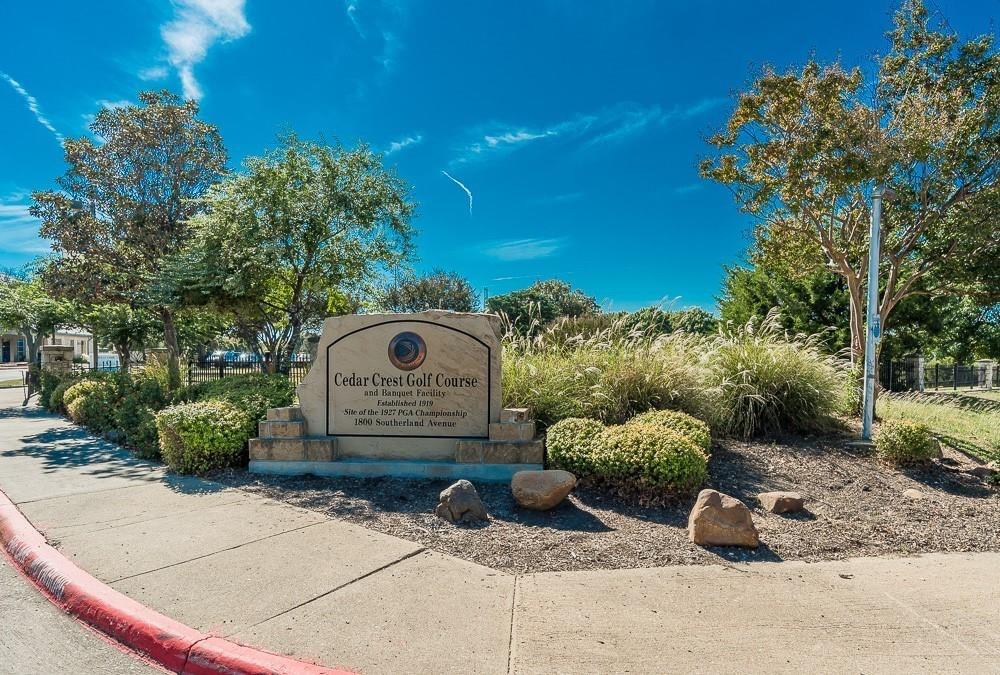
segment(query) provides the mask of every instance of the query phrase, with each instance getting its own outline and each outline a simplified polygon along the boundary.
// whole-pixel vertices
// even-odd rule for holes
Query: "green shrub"
[[[873,437],[876,456],[883,460],[896,465],[905,465],[927,461],[940,455],[940,443],[931,435],[930,428],[925,424],[909,420],[883,420],[879,425]]]
[[[101,433],[115,429],[115,411],[121,396],[118,378],[104,377],[96,379],[86,379],[75,383],[66,389],[63,395],[63,401],[70,418],[75,422],[83,425],[95,432]]]
[[[76,384],[77,379],[67,378],[59,382],[51,392],[48,397],[48,402],[47,409],[52,412],[65,413],[65,407],[64,396],[67,389]]]
[[[172,469],[181,473],[202,473],[237,463],[247,440],[248,414],[234,405],[224,401],[202,401],[173,405],[162,410],[155,415],[161,454],[164,462]]]
[[[643,412],[626,423],[629,424],[638,424],[651,425],[674,431],[690,439],[703,450],[708,451],[711,445],[711,434],[709,426],[704,422],[684,412],[665,410]]]
[[[70,379],[69,373],[61,374],[45,369],[38,369],[39,387],[39,397],[38,401],[40,406],[53,412],[59,412],[58,408],[52,406],[51,399],[51,395],[62,382]]]
[[[677,432],[654,423],[634,423],[608,427],[602,433],[597,442],[599,450],[596,461],[598,475],[613,481],[625,481],[643,488],[653,488],[677,494],[693,492],[707,480],[707,455],[694,441]]]
[[[579,476],[591,475],[595,472],[596,444],[598,438],[605,428],[602,423],[592,419],[568,418],[560,421],[548,428],[546,436],[547,460],[553,467],[567,470]]]
[[[694,440],[665,425],[667,417],[663,416],[647,421],[632,421],[627,424],[608,427],[593,419],[565,419],[550,427],[546,436],[548,459],[552,466],[568,470],[580,477],[593,477],[615,485],[649,491],[683,494],[693,491],[707,479],[707,455]],[[703,432],[696,419],[691,427]]]
[[[116,423],[124,438],[124,442],[139,458],[156,460],[160,458],[160,453],[154,413],[165,407],[168,401],[166,386],[166,379],[161,372],[147,369],[142,371],[132,373],[123,385],[122,398],[115,415]]]
[[[723,331],[707,348],[708,393],[712,396],[714,424],[724,433],[744,438],[781,431],[820,431],[831,427],[837,413],[843,411],[846,373],[841,362],[823,353],[821,336],[788,336],[782,330],[773,312],[759,326],[753,321],[744,326]]]
[[[267,408],[290,406],[294,402],[295,389],[287,377],[279,374],[250,374],[237,376],[226,377],[180,389],[174,397],[174,402],[184,402],[217,400],[231,403],[247,413],[248,421],[248,437],[256,435],[258,421],[266,419]]]

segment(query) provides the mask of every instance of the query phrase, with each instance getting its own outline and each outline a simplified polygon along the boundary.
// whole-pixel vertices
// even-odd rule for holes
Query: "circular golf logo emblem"
[[[389,342],[388,353],[390,362],[396,367],[405,371],[414,370],[422,364],[426,355],[426,345],[422,337],[415,333],[407,331],[398,334]]]

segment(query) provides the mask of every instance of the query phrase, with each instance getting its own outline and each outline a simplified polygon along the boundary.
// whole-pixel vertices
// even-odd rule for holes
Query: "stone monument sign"
[[[431,311],[413,314],[353,315],[326,319],[312,368],[298,388],[300,409],[277,409],[262,426],[260,438],[251,443],[251,470],[287,473],[316,473],[340,475],[403,475],[505,479],[516,470],[542,465],[542,443],[534,439],[535,426],[522,410],[502,411],[500,321],[495,315]]]

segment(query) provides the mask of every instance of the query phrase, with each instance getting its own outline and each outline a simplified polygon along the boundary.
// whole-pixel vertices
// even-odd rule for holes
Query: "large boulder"
[[[563,501],[576,485],[576,478],[572,473],[562,470],[526,470],[516,472],[512,478],[511,485],[512,494],[518,505],[530,509],[542,511],[552,509]]]
[[[759,534],[753,522],[750,510],[738,499],[710,489],[705,489],[700,492],[689,517],[689,538],[693,543],[703,546],[741,546],[754,548],[759,545]]]
[[[453,523],[472,523],[487,520],[487,512],[474,486],[467,480],[462,479],[456,482],[440,493],[440,502],[435,510],[436,515]]]
[[[763,509],[775,514],[780,514],[800,511],[804,506],[804,499],[798,492],[773,491],[758,494],[758,499]]]

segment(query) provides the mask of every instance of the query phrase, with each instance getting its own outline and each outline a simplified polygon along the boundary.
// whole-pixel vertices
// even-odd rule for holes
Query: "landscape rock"
[[[690,514],[688,527],[690,540],[694,543],[703,546],[741,546],[753,548],[759,546],[759,535],[752,518],[750,510],[740,500],[711,489],[705,489],[700,492]]]
[[[1000,471],[1000,467],[994,462],[990,462],[989,464],[979,465],[967,470],[967,473],[980,478],[989,478],[996,472]]]
[[[804,499],[798,492],[774,491],[772,492],[759,493],[758,498],[761,505],[765,510],[775,514],[779,514],[795,512],[802,510],[804,506]]]
[[[920,500],[924,498],[924,494],[919,490],[912,488],[905,490],[902,494],[905,498],[913,500]]]
[[[434,511],[436,515],[453,523],[472,523],[487,520],[487,512],[475,488],[471,482],[463,479],[456,482],[440,493],[440,502]]]
[[[572,473],[562,470],[526,470],[515,472],[511,482],[511,488],[513,496],[518,505],[529,509],[545,511],[554,508],[564,500],[576,485],[576,478]]]

